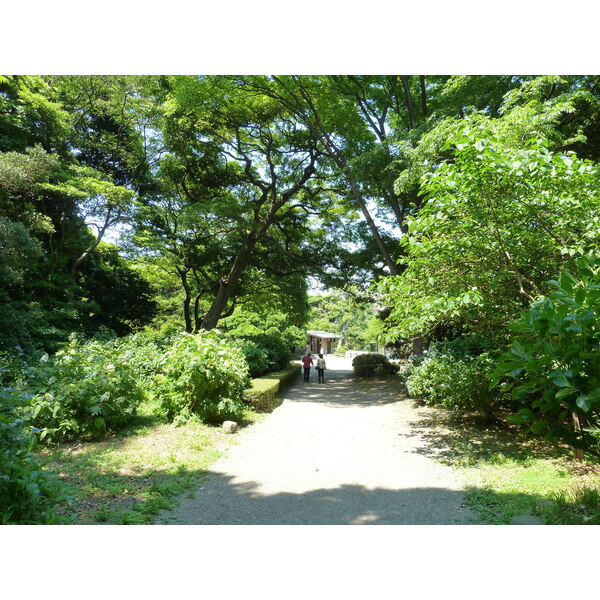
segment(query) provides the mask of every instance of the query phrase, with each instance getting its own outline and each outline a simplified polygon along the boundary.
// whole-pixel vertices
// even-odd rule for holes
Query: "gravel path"
[[[433,461],[422,449],[425,444],[411,424],[420,418],[409,401],[392,398],[385,386],[353,383],[350,360],[327,356],[326,384],[317,384],[315,371],[309,384],[300,381],[287,391],[284,402],[261,422],[235,434],[239,442],[210,468],[210,475],[192,497],[184,497],[177,508],[161,515],[159,522],[165,524],[319,524],[463,524],[474,522],[472,515],[462,504],[462,481],[458,472]]]

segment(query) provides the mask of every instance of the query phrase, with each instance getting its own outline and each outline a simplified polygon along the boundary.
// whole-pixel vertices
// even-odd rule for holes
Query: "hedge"
[[[370,353],[368,354],[360,354],[353,359],[352,364],[355,376],[365,378],[377,376],[385,376],[394,374],[399,371],[399,366],[390,362],[384,355]]]
[[[290,384],[300,375],[301,371],[300,365],[290,365],[286,369],[257,378],[251,380],[252,388],[244,390],[244,401],[252,405],[255,410],[262,412],[267,412],[272,410],[281,404],[284,399],[277,394],[286,386]]]

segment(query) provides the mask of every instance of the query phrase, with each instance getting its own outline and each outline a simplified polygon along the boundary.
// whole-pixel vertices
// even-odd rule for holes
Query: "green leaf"
[[[518,412],[523,418],[527,420],[531,420],[535,417],[534,412],[529,409],[525,408],[521,408]]]
[[[516,425],[522,425],[522,424],[527,421],[520,415],[511,415],[505,418],[505,420],[510,423]]]
[[[591,404],[587,395],[580,395],[576,400],[576,405],[580,408],[585,412],[588,412],[591,406]]]
[[[548,421],[540,421],[535,423],[531,426],[529,430],[533,433],[537,435],[541,433],[548,425]]]
[[[600,387],[594,389],[590,392],[587,395],[588,400],[595,400],[600,399]]]
[[[562,374],[553,379],[553,383],[557,386],[563,388],[569,387],[570,389],[572,386],[570,382],[569,382],[564,374]]]
[[[570,387],[565,387],[558,391],[555,396],[556,399],[561,399],[571,395],[577,391],[576,389],[569,386]]]

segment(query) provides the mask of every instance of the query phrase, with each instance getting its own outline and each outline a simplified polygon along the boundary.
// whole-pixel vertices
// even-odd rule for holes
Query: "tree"
[[[339,200],[358,209],[367,226],[366,231],[376,252],[373,261],[382,261],[390,275],[398,275],[403,268],[396,263],[402,252],[397,242],[402,232],[406,232],[406,218],[418,211],[424,200],[419,193],[419,181],[413,179],[411,185],[395,186],[394,181],[410,166],[409,155],[423,135],[451,114],[461,116],[473,108],[497,110],[504,93],[518,84],[513,77],[443,77],[421,76],[348,76],[297,76],[252,78],[251,85],[281,102],[307,127],[331,161],[331,175],[345,191]],[[421,103],[413,100],[420,95]],[[363,243],[369,238],[364,234]]]
[[[401,277],[388,280],[383,286],[391,309],[389,320],[396,325],[391,334],[410,335],[448,322],[477,330],[497,331],[546,290],[546,284],[569,259],[570,254],[585,252],[597,245],[600,238],[600,189],[595,165],[574,155],[549,152],[547,140],[539,136],[523,139],[519,127],[481,117],[474,117],[463,123],[458,123],[450,145],[454,146],[453,163],[443,163],[426,176],[423,189],[428,196],[428,203],[411,222],[404,243],[407,249],[407,269]]]
[[[396,261],[385,242],[368,206],[369,192],[361,176],[360,161],[363,167],[374,158],[379,161],[380,172],[385,172],[390,163],[389,148],[380,142],[386,138],[387,117],[395,98],[396,78],[359,78],[314,77],[304,76],[285,76],[287,77],[255,78],[251,84],[264,91],[283,105],[307,128],[329,158],[335,171],[333,176],[344,180],[348,190],[344,195],[356,204],[367,224],[370,233],[389,272],[397,273]],[[389,156],[382,166],[381,159],[385,154]],[[392,184],[391,200],[395,201]],[[396,216],[401,214],[396,205]],[[378,95],[372,93],[377,88]]]
[[[143,273],[133,267],[130,262],[120,256],[117,246],[102,243],[99,247],[98,251],[87,263],[82,270],[81,286],[85,291],[88,310],[82,316],[82,325],[88,334],[92,334],[103,327],[110,329],[120,337],[140,329],[151,322],[157,314],[158,306],[154,296],[155,292]]]
[[[162,194],[140,211],[141,227],[159,246],[164,239],[163,256],[169,256],[185,291],[184,305],[187,330],[213,329],[222,317],[232,314],[236,304],[253,284],[253,272],[277,274],[281,277],[295,277],[305,255],[303,247],[310,227],[310,217],[317,209],[319,186],[315,178],[318,168],[319,154],[311,137],[291,119],[285,110],[267,98],[248,92],[240,81],[215,77],[176,77],[169,79],[170,93],[165,105],[164,140],[170,153],[161,170],[163,185]],[[201,300],[210,299],[204,313],[200,312]]]
[[[378,332],[377,327],[377,310],[372,301],[368,296],[355,290],[353,294],[345,291],[333,291],[327,294],[313,295],[309,297],[311,308],[311,318],[308,324],[308,330],[315,330],[328,331],[340,335],[339,345],[353,349],[360,350],[368,347],[368,343],[377,341]]]
[[[21,260],[27,259],[21,283],[10,288],[2,309],[17,326],[19,339],[51,349],[72,330],[78,330],[91,307],[85,305],[90,293],[81,285],[80,270],[96,251],[108,227],[124,221],[135,195],[133,184],[141,178],[123,176],[135,161],[133,146],[143,147],[140,130],[130,126],[124,135],[116,133],[112,142],[106,136],[98,140],[104,161],[92,159],[93,132],[101,132],[103,125],[114,130],[114,124],[132,113],[115,99],[119,86],[86,89],[87,96],[81,105],[72,102],[84,88],[75,86],[86,79],[67,78],[9,77],[0,79],[0,217],[25,228],[34,245],[39,246],[39,253],[22,253]],[[101,119],[96,109],[94,120],[86,118],[100,96],[113,107],[113,119]],[[89,228],[96,228],[95,236]]]

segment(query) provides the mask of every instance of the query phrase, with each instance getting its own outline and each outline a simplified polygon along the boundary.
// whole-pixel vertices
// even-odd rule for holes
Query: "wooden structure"
[[[328,354],[332,353],[334,350],[334,341],[340,338],[341,336],[336,334],[324,331],[307,331],[307,352],[313,354],[317,354],[321,352]]]

